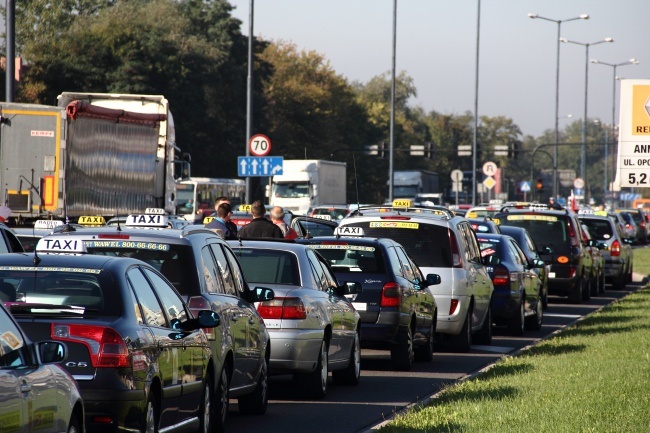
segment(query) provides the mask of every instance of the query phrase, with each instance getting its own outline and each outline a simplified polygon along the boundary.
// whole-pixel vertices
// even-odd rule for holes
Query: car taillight
[[[567,221],[568,230],[568,234],[571,241],[571,245],[575,247],[576,247],[580,244],[579,240],[576,235],[574,228],[570,221],[568,223]]]
[[[452,267],[458,268],[462,267],[462,261],[458,245],[455,234],[452,230],[448,230],[449,234],[450,247],[452,258]]]
[[[612,244],[610,250],[610,255],[613,256],[620,256],[621,250],[621,245],[619,241],[617,240],[615,240]]]
[[[458,299],[451,299],[449,311],[449,315],[453,315],[458,307],[459,301]]]
[[[306,319],[306,309],[301,299],[297,298],[276,298],[270,301],[265,301],[260,303],[257,308],[258,312],[263,319]]]
[[[99,234],[98,237],[100,239],[130,239],[130,237],[129,235],[119,234]]]
[[[400,294],[399,285],[395,282],[388,282],[383,285],[380,304],[381,307],[398,307],[400,304]]]
[[[492,281],[494,286],[510,286],[510,275],[507,269],[501,267],[497,267],[494,269]]]
[[[84,344],[89,350],[93,368],[110,368],[131,367],[131,361],[127,347],[119,333],[110,327],[90,325],[64,324],[59,324],[53,323],[51,329],[51,338],[58,340],[75,342]]]

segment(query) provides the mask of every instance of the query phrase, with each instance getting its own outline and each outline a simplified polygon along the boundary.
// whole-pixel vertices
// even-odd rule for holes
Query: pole
[[[6,102],[13,102],[15,93],[15,0],[7,0],[6,7],[6,63],[5,67],[6,77]]]
[[[249,5],[249,29],[248,52],[248,66],[247,89],[247,110],[246,133],[246,157],[250,156],[250,152],[248,144],[249,141],[252,136],[253,108],[253,34],[254,0],[250,0]],[[245,197],[246,203],[251,203],[251,178],[247,176],[246,179],[246,186]]]
[[[392,204],[393,198],[393,179],[394,169],[393,165],[394,161],[394,133],[395,111],[395,79],[396,57],[396,26],[397,4],[397,0],[393,0],[393,27],[392,50],[391,86],[391,101],[390,124],[390,137],[389,160],[389,200]]]
[[[558,155],[559,133],[559,90],[560,68],[560,48],[561,26],[562,20],[557,20],[557,37],[556,70],[556,84],[555,107],[555,143],[553,157],[553,185],[552,189],[554,198],[558,196],[557,174],[558,164]]]
[[[481,0],[477,0],[477,23],[476,46],[475,75],[475,90],[474,113],[473,140],[472,159],[473,159],[472,180],[472,204],[476,206],[476,190],[477,178],[476,174],[477,170],[477,139],[478,117],[478,100],[479,78],[479,59],[480,25],[480,16]]]
[[[588,100],[588,76],[589,54],[589,48],[590,44],[585,44],[586,51],[585,66],[585,83],[584,106],[584,112],[582,125],[581,138],[582,143],[581,147],[580,170],[580,176],[585,182],[586,151],[585,147],[586,145],[586,134],[587,122]]]
[[[612,138],[612,144],[615,144],[616,139],[615,136],[615,124],[616,126],[615,118],[616,96],[616,72],[618,65],[613,65],[613,83],[612,114],[612,121],[611,125],[612,129],[611,140]],[[613,173],[611,177],[612,184],[615,179],[615,175],[616,171],[615,164],[612,164]],[[615,155],[615,161],[617,156]]]

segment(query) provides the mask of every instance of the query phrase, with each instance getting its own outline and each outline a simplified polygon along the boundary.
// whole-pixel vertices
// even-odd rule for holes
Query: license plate
[[[367,304],[365,303],[361,303],[353,302],[352,304],[357,311],[366,311],[367,307]]]
[[[555,278],[555,272],[549,272],[548,277],[551,278]]]

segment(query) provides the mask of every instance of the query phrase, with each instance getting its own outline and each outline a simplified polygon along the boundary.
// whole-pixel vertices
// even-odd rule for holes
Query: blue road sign
[[[239,157],[238,158],[238,177],[257,176],[263,177],[283,174],[283,157]]]
[[[530,183],[526,181],[522,181],[520,184],[520,190],[523,192],[529,192],[531,189]]]

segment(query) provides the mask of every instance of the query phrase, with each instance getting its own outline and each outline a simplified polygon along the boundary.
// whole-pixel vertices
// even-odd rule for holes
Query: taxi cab
[[[211,402],[215,391],[211,368],[215,362],[204,330],[218,327],[220,322],[218,314],[208,309],[202,309],[193,315],[189,307],[167,279],[155,268],[139,260],[110,256],[78,255],[87,249],[81,240],[45,237],[37,243],[36,253],[0,254],[0,280],[12,290],[12,299],[4,303],[32,341],[52,340],[64,343],[68,349],[67,361],[59,365],[76,379],[85,407],[85,426],[87,431],[98,432],[137,431],[182,431],[190,426],[197,431],[208,433],[212,430],[211,422],[217,415]],[[54,254],[63,251],[67,254]]]
[[[237,398],[240,413],[260,414],[265,412],[268,400],[266,391],[269,356],[270,337],[262,319],[255,308],[254,302],[273,299],[273,290],[261,288],[251,290],[244,278],[242,269],[232,250],[218,234],[202,227],[188,226],[178,229],[170,228],[170,217],[163,212],[128,215],[122,225],[90,228],[62,233],[51,234],[43,239],[52,243],[57,242],[61,251],[65,251],[77,243],[83,244],[90,255],[133,258],[146,262],[170,281],[188,304],[191,311],[212,310],[221,316],[221,325],[210,332],[208,338],[213,357],[210,372],[214,393],[212,404],[216,414],[213,424],[221,431],[226,420],[230,398]]]

